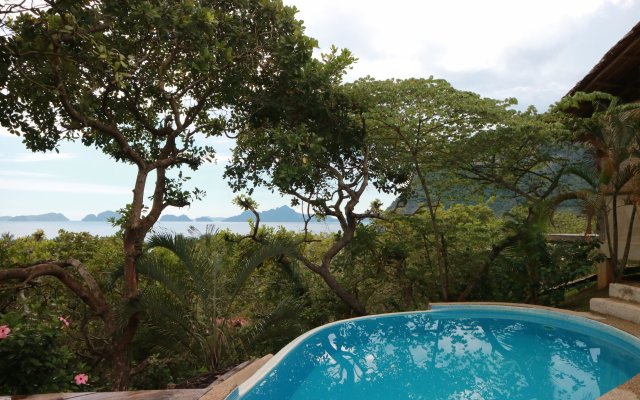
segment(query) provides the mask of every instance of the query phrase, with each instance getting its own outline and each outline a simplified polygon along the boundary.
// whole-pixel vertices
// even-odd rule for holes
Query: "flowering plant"
[[[72,371],[83,371],[86,367],[78,360],[69,342],[69,337],[59,328],[65,324],[59,318],[59,313],[41,315],[37,318],[17,312],[0,315],[0,394],[15,395],[29,395],[39,393],[51,393],[71,391],[75,388]]]
[[[68,327],[70,326],[70,322],[63,316],[59,316],[58,318],[60,322],[61,322],[66,326],[64,327]]]
[[[79,385],[86,385],[88,382],[89,376],[83,373],[81,373],[76,375],[75,375],[74,379],[76,384]]]
[[[8,337],[11,331],[10,327],[7,325],[0,325],[0,340],[4,339]]]

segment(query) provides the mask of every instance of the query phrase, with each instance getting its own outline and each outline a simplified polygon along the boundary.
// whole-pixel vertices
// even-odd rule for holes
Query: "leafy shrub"
[[[55,316],[50,315],[46,317],[41,316],[37,319],[28,319],[16,314],[8,314],[0,317],[0,325],[6,325],[12,330],[5,338],[0,340],[0,393],[25,395],[37,393],[45,393],[69,391],[78,391],[78,387],[74,382],[74,375],[86,371],[85,367],[77,360],[73,352],[65,343],[64,324]]]

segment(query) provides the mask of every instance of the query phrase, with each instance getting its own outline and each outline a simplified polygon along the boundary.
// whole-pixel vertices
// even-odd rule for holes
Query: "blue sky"
[[[300,10],[298,17],[306,22],[307,34],[319,40],[320,51],[333,44],[350,49],[360,60],[347,75],[348,81],[367,75],[380,79],[436,76],[450,81],[455,87],[495,98],[517,97],[522,108],[532,104],[542,111],[560,98],[595,65],[603,55],[637,23],[640,15],[640,0],[483,0],[453,0],[443,1],[397,0],[391,8],[389,0],[283,0],[287,5],[294,5]],[[25,149],[19,138],[0,130],[0,215],[38,214],[48,212],[61,212],[71,219],[79,219],[87,214],[120,208],[130,201],[135,172],[134,167],[116,163],[101,153],[76,143],[62,143],[59,154],[34,154]],[[219,157],[217,164],[206,165],[192,175],[191,184],[207,191],[205,199],[185,209],[168,209],[166,213],[199,216],[230,216],[240,212],[231,202],[235,195],[223,180],[224,163],[230,154],[234,141],[215,137],[210,143],[217,149]],[[290,199],[262,190],[253,196],[263,210],[287,204]],[[393,197],[372,192],[363,200],[364,207],[377,196],[388,206]]]

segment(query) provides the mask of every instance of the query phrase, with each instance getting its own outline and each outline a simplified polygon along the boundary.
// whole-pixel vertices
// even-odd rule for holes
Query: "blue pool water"
[[[510,399],[537,399],[542,400],[565,399],[594,399],[640,373],[640,341],[624,333],[586,319],[545,311],[512,307],[444,306],[428,312],[383,315],[339,322],[319,328],[297,339],[280,352],[251,379],[233,392],[227,399],[257,400],[262,399],[296,400],[327,399]]]

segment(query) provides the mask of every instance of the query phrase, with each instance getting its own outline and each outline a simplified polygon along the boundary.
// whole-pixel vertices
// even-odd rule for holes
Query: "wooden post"
[[[613,262],[612,264],[611,259],[608,258],[603,261],[597,264],[597,289],[604,289],[613,281],[614,277]]]

